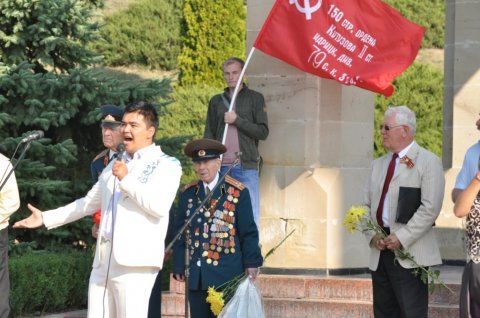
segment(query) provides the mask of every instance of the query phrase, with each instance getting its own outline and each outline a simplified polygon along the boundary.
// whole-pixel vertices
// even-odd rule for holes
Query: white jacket
[[[97,182],[87,194],[86,196],[60,208],[44,212],[43,219],[45,226],[49,229],[66,224],[92,214],[101,207],[102,215],[100,229],[97,241],[97,247],[101,245],[101,239],[107,218],[103,216],[109,205],[115,186],[120,187],[121,193],[116,208],[116,214],[113,227],[113,256],[118,264],[126,266],[149,266],[162,268],[164,252],[164,242],[167,231],[170,207],[176,195],[181,175],[181,166],[178,160],[163,153],[160,147],[152,145],[139,151],[127,165],[129,172],[120,183],[112,174],[113,161],[104,169]],[[101,257],[109,257],[99,253],[101,249],[97,248],[94,261],[93,267],[97,267]]]

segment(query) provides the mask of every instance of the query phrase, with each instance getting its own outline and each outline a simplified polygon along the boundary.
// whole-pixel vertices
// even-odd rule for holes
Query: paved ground
[[[60,313],[52,314],[48,314],[40,316],[28,316],[16,317],[19,318],[27,318],[36,317],[55,318],[86,318],[87,316],[87,311],[85,310],[77,310],[79,311],[75,311]]]
[[[437,267],[440,271],[440,278],[443,282],[448,283],[460,283],[462,274],[463,268],[462,266],[439,266]],[[46,318],[86,318],[87,314],[86,310],[79,310],[77,311],[66,312],[62,313],[48,314],[40,316]],[[363,275],[355,275],[355,277],[362,276],[369,277],[368,273]],[[31,317],[16,317],[19,318],[32,318]]]

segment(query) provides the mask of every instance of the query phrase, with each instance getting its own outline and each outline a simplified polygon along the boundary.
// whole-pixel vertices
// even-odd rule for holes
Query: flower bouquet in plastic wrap
[[[207,303],[210,303],[211,311],[220,318],[264,318],[265,316],[263,306],[262,298],[256,282],[252,279],[248,277],[246,273],[242,273],[231,280],[217,287],[209,287],[207,293]],[[289,236],[292,235],[295,230],[293,230],[278,244],[274,247],[265,255],[264,260],[274,253],[277,248],[282,245]]]

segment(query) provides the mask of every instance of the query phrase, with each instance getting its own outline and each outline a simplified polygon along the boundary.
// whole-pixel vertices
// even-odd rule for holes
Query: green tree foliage
[[[403,16],[412,21],[427,28],[422,44],[423,48],[444,48],[445,26],[445,1],[441,0],[411,1],[413,0],[384,0],[387,3],[399,11]]]
[[[88,2],[82,2],[74,0],[50,1],[20,1],[0,0],[1,15],[0,22],[0,61],[7,65],[17,65],[23,62],[33,63],[35,72],[47,72],[47,67],[59,72],[71,68],[77,63],[82,67],[95,62],[96,56],[84,48],[86,43],[97,37],[97,24],[88,22],[93,5]]]
[[[183,148],[190,140],[203,137],[205,122],[209,99],[214,95],[220,93],[222,89],[209,86],[197,85],[199,86],[176,86],[171,95],[172,103],[160,115],[160,126],[157,135],[164,151],[176,157],[181,161],[183,173],[181,183],[185,184],[197,178],[192,167],[191,160],[183,152]]]
[[[177,57],[180,51],[180,45],[181,11],[182,1],[176,0],[141,0],[130,5],[127,10],[120,11],[106,17],[104,26],[100,30],[103,39],[95,42],[92,46],[94,50],[103,54],[106,64],[113,66],[120,66],[134,64],[140,65],[150,68],[169,70],[175,69],[177,65]]]
[[[379,157],[387,152],[383,147],[380,132],[378,128],[383,120],[383,114],[389,105],[406,105],[415,112],[417,120],[417,129],[415,139],[418,144],[428,149],[441,157],[442,153],[442,131],[443,85],[443,73],[434,67],[429,65],[419,63],[415,63],[394,81],[395,92],[388,100],[380,95],[376,95],[375,116],[375,134],[374,145],[375,157]]]
[[[98,56],[85,49],[84,45],[97,36],[97,25],[91,22],[92,2],[73,0],[50,0],[22,1],[0,0],[0,151],[8,157],[12,156],[20,138],[26,135],[28,131],[40,129],[45,131],[45,138],[32,144],[23,162],[18,166],[16,173],[22,201],[22,212],[13,215],[12,222],[29,214],[24,207],[27,201],[42,209],[52,208],[84,194],[90,185],[89,166],[92,158],[102,147],[98,123],[100,111],[98,106],[108,103],[122,105],[140,99],[153,101],[161,95],[166,95],[170,88],[168,80],[148,82],[137,81],[131,82],[115,80],[87,68],[98,60]],[[21,241],[36,240],[40,249],[58,243],[72,244],[81,240],[91,243],[90,219],[84,220],[55,231],[9,231]]]
[[[185,85],[196,85],[200,83],[207,83],[213,86],[219,86],[223,85],[222,77],[218,73],[225,59],[232,56],[245,57],[245,30],[246,10],[242,0],[185,0],[183,12],[185,27],[185,32],[182,49],[178,59],[180,74],[180,84]]]

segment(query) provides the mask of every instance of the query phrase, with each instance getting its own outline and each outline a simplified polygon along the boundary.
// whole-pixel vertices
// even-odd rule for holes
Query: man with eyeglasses
[[[373,162],[370,175],[365,189],[364,204],[369,208],[372,220],[382,227],[388,237],[369,232],[365,234],[371,248],[369,268],[372,276],[374,317],[428,318],[428,284],[422,282],[420,275],[414,275],[416,265],[407,260],[395,259],[395,250],[403,248],[414,257],[417,264],[426,267],[441,264],[441,257],[432,227],[440,212],[443,200],[445,183],[442,164],[439,158],[429,151],[419,146],[414,140],[416,128],[415,113],[405,106],[395,106],[386,110],[383,123],[380,127],[384,147],[390,152]]]

